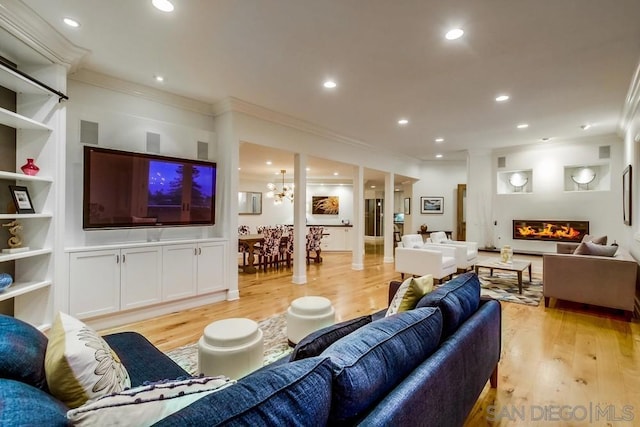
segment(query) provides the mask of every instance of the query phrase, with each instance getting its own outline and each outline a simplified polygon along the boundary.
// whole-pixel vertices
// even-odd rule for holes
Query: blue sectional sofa
[[[424,296],[414,309],[386,317],[383,312],[339,324],[313,334],[301,342],[292,357],[267,366],[241,379],[236,383],[208,395],[162,419],[158,424],[164,426],[237,425],[309,425],[420,425],[461,426],[488,381],[495,387],[501,347],[501,310],[498,301],[480,299],[480,287],[476,274],[466,272]],[[0,425],[67,425],[67,408],[50,394],[42,370],[47,338],[37,330],[11,317],[0,316]],[[183,370],[139,334],[128,332],[103,337],[129,371],[132,388],[147,382],[189,376]],[[394,295],[399,283],[391,282],[389,295]],[[131,425],[144,425],[134,417]]]

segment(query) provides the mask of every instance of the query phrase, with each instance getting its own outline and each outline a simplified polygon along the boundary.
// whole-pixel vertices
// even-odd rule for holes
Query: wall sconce
[[[514,187],[514,191],[522,191],[524,187],[528,182],[528,176],[525,174],[521,172],[513,172],[509,177],[509,183]]]
[[[572,181],[574,181],[578,185],[578,189],[581,186],[585,186],[588,191],[588,184],[592,182],[596,178],[596,174],[594,170],[588,167],[583,167],[574,171],[574,172],[571,176]]]

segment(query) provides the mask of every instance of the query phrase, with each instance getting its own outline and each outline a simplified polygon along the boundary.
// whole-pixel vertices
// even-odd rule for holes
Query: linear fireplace
[[[553,220],[513,220],[513,239],[526,240],[535,240],[565,242],[580,242],[585,235],[589,233],[589,221],[579,221],[563,220],[559,221]]]

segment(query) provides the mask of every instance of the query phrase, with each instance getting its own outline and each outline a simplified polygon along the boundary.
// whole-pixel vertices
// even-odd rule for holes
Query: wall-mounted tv
[[[175,158],[143,153],[136,153],[88,146],[84,146],[83,229],[146,227],[214,225],[215,217],[216,163],[206,161]]]

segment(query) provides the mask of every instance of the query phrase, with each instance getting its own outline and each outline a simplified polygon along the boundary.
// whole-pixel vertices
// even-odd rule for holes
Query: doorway
[[[457,191],[457,235],[456,240],[466,241],[466,192],[467,184],[458,184]]]
[[[365,199],[365,236],[378,237],[383,236],[382,218],[383,212],[383,199]]]

